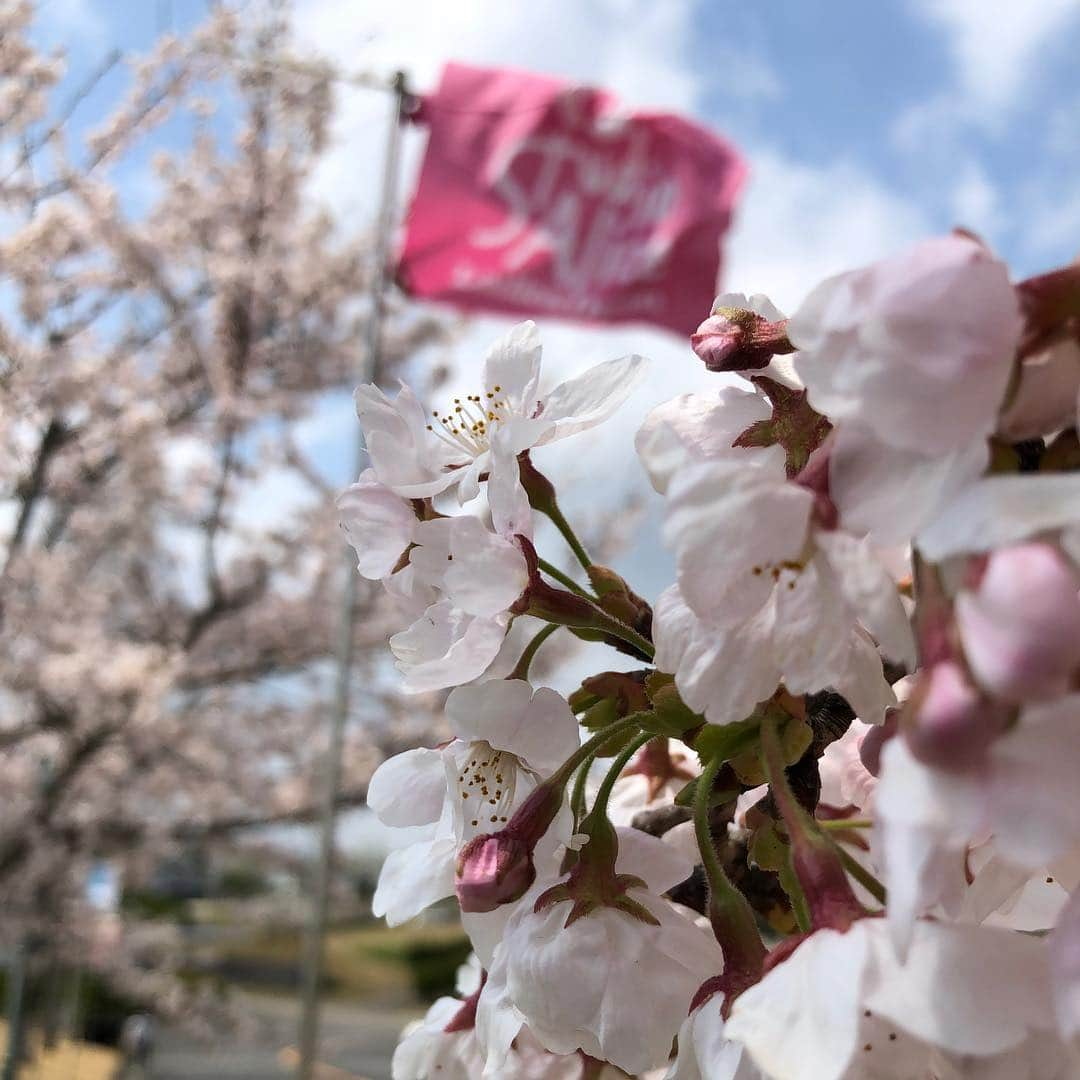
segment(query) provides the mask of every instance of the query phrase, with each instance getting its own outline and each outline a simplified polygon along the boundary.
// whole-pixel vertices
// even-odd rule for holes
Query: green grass
[[[415,924],[392,928],[379,924],[333,928],[327,935],[325,971],[327,992],[342,999],[377,1000],[381,1003],[407,1002],[418,997],[428,1001],[452,990],[456,969],[469,953],[468,941],[459,926],[436,924],[425,925]],[[262,931],[249,940],[213,949],[220,972],[230,981],[241,985],[294,990],[303,942],[300,930],[276,928]]]

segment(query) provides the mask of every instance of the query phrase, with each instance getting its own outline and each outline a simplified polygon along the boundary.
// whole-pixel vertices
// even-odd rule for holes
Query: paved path
[[[178,1031],[162,1031],[147,1080],[282,1080],[294,1074],[297,1057],[295,1046],[299,1010],[294,998],[246,998],[267,1032],[259,1043],[244,1042],[207,1046]],[[320,1046],[320,1080],[390,1080],[390,1060],[401,1028],[421,1010],[382,1010],[330,1001],[322,1007]]]

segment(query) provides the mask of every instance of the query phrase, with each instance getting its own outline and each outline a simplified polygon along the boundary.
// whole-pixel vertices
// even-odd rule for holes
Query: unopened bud
[[[774,355],[791,353],[795,351],[787,336],[787,320],[772,322],[754,311],[737,307],[717,306],[691,337],[692,347],[709,371],[724,372],[759,370],[767,367]]]
[[[991,554],[975,588],[957,595],[956,620],[966,657],[977,683],[989,693],[1015,705],[1027,700],[1046,700],[1066,693],[1080,667],[1080,574],[1056,546],[1045,542],[1028,542],[1004,548]]]
[[[530,848],[512,832],[504,830],[498,833],[481,835],[473,838],[459,852],[456,868],[455,890],[462,911],[473,913],[491,912],[500,906],[520,899],[535,880],[536,872]]]
[[[904,732],[912,755],[929,765],[945,768],[960,768],[977,763],[1008,722],[1008,714],[1005,708],[982,695],[956,661],[946,660],[927,669],[907,705],[909,722]]]

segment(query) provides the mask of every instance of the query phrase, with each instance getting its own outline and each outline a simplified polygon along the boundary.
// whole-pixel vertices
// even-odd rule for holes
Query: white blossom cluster
[[[675,554],[676,580],[650,606],[615,571],[592,563],[532,458],[544,445],[604,421],[631,392],[645,362],[636,356],[600,365],[542,395],[538,332],[524,322],[490,349],[480,390],[429,416],[405,385],[392,399],[371,385],[356,392],[371,465],[338,503],[363,576],[382,581],[410,622],[389,644],[410,691],[446,690],[451,742],[393,756],[372,777],[368,803],[387,825],[412,828],[414,840],[388,858],[375,897],[376,913],[396,924],[455,893],[477,958],[471,978],[404,1037],[393,1062],[395,1079],[644,1076],[683,1080],[950,1080],[961,1077],[1044,1080],[1080,1076],[1080,274],[1073,266],[1018,283],[976,238],[953,234],[821,283],[788,319],[762,296],[723,295],[691,341],[708,370],[727,373],[711,395],[683,395],[653,410],[636,437],[637,455],[664,503],[663,539]],[[560,629],[636,657],[639,669],[596,673],[568,698],[529,683],[530,661],[547,636]],[[536,552],[532,520],[547,515],[582,564],[575,581]],[[542,628],[522,651],[507,630],[526,615]]]

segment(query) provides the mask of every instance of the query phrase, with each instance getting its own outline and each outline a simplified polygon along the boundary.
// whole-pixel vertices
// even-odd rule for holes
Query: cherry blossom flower
[[[481,478],[498,466],[490,447],[494,432],[501,431],[509,455],[573,435],[602,423],[626,400],[644,373],[645,359],[633,355],[600,364],[556,386],[547,396],[539,394],[541,346],[535,323],[523,321],[492,345],[485,359],[481,393],[455,398],[447,411],[433,413],[430,423],[412,391],[404,385],[392,402],[374,385],[361,386],[356,393],[357,411],[366,436],[368,451],[377,478],[398,494],[409,497],[429,497],[456,486],[460,502],[466,503],[477,496]]]
[[[1045,542],[1031,541],[1000,548],[989,555],[974,588],[961,590],[955,601],[956,621],[967,663],[980,686],[997,698],[1016,703],[1036,699],[1047,700],[1065,694],[1080,671],[1080,572],[1057,546]]]
[[[736,439],[754,424],[767,420],[770,414],[769,404],[762,393],[743,390],[735,387],[724,387],[714,395],[684,394],[656,407],[645,419],[635,438],[635,448],[655,490],[664,495],[675,473],[688,463],[730,456]],[[772,461],[775,468],[780,469],[784,455],[779,447],[755,448],[741,452],[749,458]]]
[[[379,580],[387,578],[394,572],[416,535],[418,521],[413,505],[376,479],[374,469],[365,469],[357,482],[342,492],[337,501],[339,514],[347,539],[356,552],[358,572],[365,578]]]
[[[411,595],[429,595],[433,601],[407,629],[390,638],[390,646],[403,677],[402,686],[409,693],[461,684],[483,675],[498,655],[511,618],[510,609],[529,584],[528,564],[516,536],[532,533],[526,506],[518,520],[507,520],[498,500],[502,480],[493,482],[492,516],[495,529],[488,528],[476,516],[462,515],[419,523],[413,533],[415,546],[409,552],[409,567],[392,576],[391,582],[407,573],[400,590]],[[510,484],[516,481],[516,470],[501,474]]]
[[[1006,267],[980,244],[960,235],[928,239],[898,256],[826,280],[809,295],[788,322],[789,335],[800,351],[795,364],[815,407],[836,422],[854,421],[870,429],[884,444],[922,454],[952,452],[992,433],[1011,373],[1022,329],[1020,306]]]
[[[927,523],[946,499],[983,471],[988,461],[986,437],[994,430],[1013,367],[1022,328],[1019,302],[1004,266],[970,238],[951,236],[925,241],[902,255],[827,280],[811,293],[788,323],[790,339],[797,345],[796,370],[806,386],[811,404],[839,426],[829,471],[832,497],[850,527],[871,531],[881,543],[905,541]]]
[[[888,920],[899,945],[906,944],[916,917],[942,904],[946,912],[959,910],[966,890],[964,855],[970,845],[992,838],[995,852],[1008,865],[1032,871],[1040,870],[1069,855],[1080,841],[1080,803],[1077,799],[1075,778],[1080,767],[1080,742],[1074,736],[1080,717],[1080,694],[1024,709],[1017,725],[993,742],[982,757],[963,768],[934,767],[917,761],[903,739],[892,739],[882,753],[882,771],[875,797],[875,842],[883,860],[888,897]]]
[[[478,1006],[477,1025],[487,1056],[487,1076],[494,1075],[522,1024],[527,1023],[534,1036],[553,1053],[570,1053],[577,1049],[635,1074],[667,1062],[673,1037],[698,986],[723,964],[719,949],[709,936],[658,895],[689,875],[691,866],[664,842],[632,830],[619,829],[618,872],[640,876],[644,884],[629,891],[656,922],[649,924],[615,908],[600,907],[567,925],[567,904],[558,902],[534,911],[534,904],[553,882],[539,882],[523,899],[508,922]]]
[[[678,586],[662,594],[653,616],[658,665],[673,673],[686,702],[715,724],[742,720],[782,682],[795,694],[832,686],[847,694],[860,715],[875,721],[893,700],[866,630],[874,634],[886,655],[911,663],[914,641],[895,584],[867,544],[839,530],[821,529],[813,522],[815,496],[811,491],[790,482],[757,456],[745,459],[719,459],[681,469],[669,487],[665,538],[676,551]]]
[[[542,777],[552,771],[578,744],[577,725],[564,699],[551,689],[533,690],[524,680],[498,680],[473,686],[457,687],[446,700],[446,716],[455,739],[441,750],[413,749],[386,760],[371,778],[367,802],[383,823],[396,828],[422,826],[420,837],[413,843],[390,853],[383,865],[372,909],[392,925],[405,921],[437,901],[454,894],[454,870],[457,853],[468,840],[505,822]],[[569,837],[555,828],[550,843],[552,848]]]
[[[813,932],[753,986],[735,999],[723,1035],[743,1045],[766,1076],[795,1080],[869,1080],[885,1077],[1044,1077],[1064,1079],[1069,1075],[1066,1050],[1055,1036],[1044,941],[1003,930],[920,921],[916,924],[911,948],[903,962],[896,956],[882,919],[859,919],[845,932],[827,929]]]

